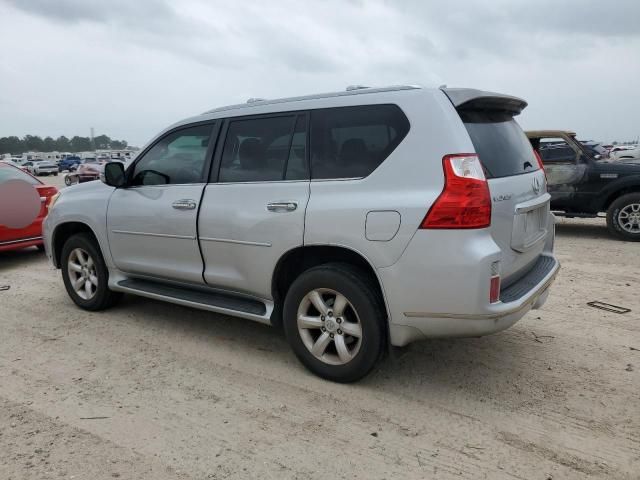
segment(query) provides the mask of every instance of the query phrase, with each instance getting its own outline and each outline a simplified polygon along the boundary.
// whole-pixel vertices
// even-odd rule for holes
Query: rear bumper
[[[492,262],[500,259],[501,253],[489,235],[482,231],[470,232],[462,236],[459,231],[454,234],[443,232],[427,234],[429,238],[417,240],[417,253],[409,246],[397,264],[379,270],[390,314],[390,331],[391,343],[396,346],[402,346],[420,339],[446,337],[476,337],[495,333],[510,327],[523,317],[529,310],[541,307],[548,297],[549,289],[559,271],[559,263],[552,253],[553,241],[548,241],[544,250],[527,274],[501,291],[500,301],[492,304],[488,302],[489,274]],[[443,237],[434,245],[435,236]]]

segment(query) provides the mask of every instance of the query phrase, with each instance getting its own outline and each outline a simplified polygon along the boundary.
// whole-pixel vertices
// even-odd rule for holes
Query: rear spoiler
[[[524,108],[528,105],[526,101],[517,97],[497,93],[465,88],[449,88],[443,87],[441,89],[449,99],[457,110],[485,110],[507,112],[513,116],[520,114]]]

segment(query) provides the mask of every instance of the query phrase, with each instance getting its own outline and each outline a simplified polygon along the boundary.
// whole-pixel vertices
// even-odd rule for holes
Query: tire
[[[616,199],[610,206],[607,212],[607,227],[611,233],[620,238],[629,241],[640,241],[640,192],[638,193],[632,193],[624,195]]]
[[[58,172],[54,172],[53,174],[54,176],[58,176]]]
[[[61,269],[63,279],[67,292],[76,305],[86,310],[97,311],[106,309],[114,305],[123,295],[119,292],[114,292],[108,289],[108,271],[98,245],[94,238],[86,233],[81,233],[72,236],[66,241],[62,249],[61,260]],[[84,280],[79,290],[74,289],[73,282]],[[82,272],[72,270],[70,263],[82,267]],[[86,287],[87,283],[91,284]]]
[[[64,180],[65,185],[70,186],[73,184],[72,179],[67,175]]]
[[[322,378],[341,383],[355,382],[368,374],[379,360],[384,350],[386,312],[382,301],[367,278],[365,273],[348,264],[330,263],[306,270],[293,282],[286,295],[283,312],[283,326],[286,337],[296,356],[307,369]],[[338,300],[338,295],[344,298],[339,302],[346,306],[333,316],[333,308]],[[301,315],[308,320],[304,323],[297,321]],[[315,307],[319,304],[324,310],[324,316],[320,308]],[[311,352],[316,347],[316,354]]]

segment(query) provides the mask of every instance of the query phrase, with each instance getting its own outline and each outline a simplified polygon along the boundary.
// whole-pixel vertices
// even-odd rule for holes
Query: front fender
[[[108,245],[106,223],[106,215],[109,199],[115,188],[106,185],[101,182],[89,182],[89,183],[74,185],[63,190],[59,198],[49,212],[43,224],[43,232],[46,248],[55,264],[54,255],[54,247],[57,234],[61,231],[61,227],[73,223],[78,223],[86,226],[92,231],[98,242],[107,266],[113,268],[113,262]]]

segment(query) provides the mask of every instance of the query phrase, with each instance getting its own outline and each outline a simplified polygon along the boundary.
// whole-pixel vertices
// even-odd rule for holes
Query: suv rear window
[[[510,114],[501,112],[470,110],[460,110],[459,113],[470,136],[476,151],[485,170],[486,178],[498,178],[528,173],[538,170],[539,166],[530,143],[528,139],[520,127]]]
[[[400,143],[409,131],[409,121],[398,106],[387,104],[350,107],[338,107],[311,111],[311,171],[313,179],[365,178],[382,163]]]

